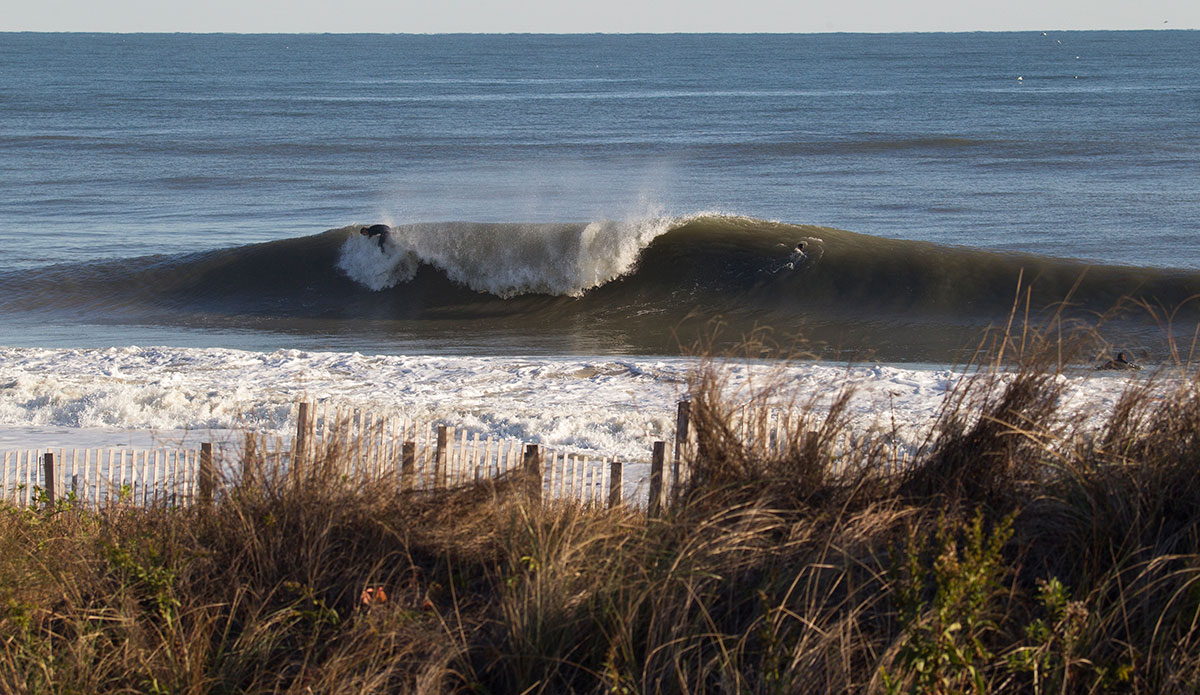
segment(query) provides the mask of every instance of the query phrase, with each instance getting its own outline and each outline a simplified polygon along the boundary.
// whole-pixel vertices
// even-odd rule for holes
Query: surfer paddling
[[[391,230],[389,226],[384,224],[375,224],[367,227],[361,227],[359,231],[361,235],[365,236],[369,239],[373,237],[378,237],[378,244],[381,252],[385,251],[385,242]]]

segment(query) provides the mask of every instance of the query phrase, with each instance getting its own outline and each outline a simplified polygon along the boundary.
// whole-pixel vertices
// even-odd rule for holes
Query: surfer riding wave
[[[775,274],[784,271],[791,271],[799,269],[816,262],[821,255],[823,250],[819,243],[821,239],[808,238],[799,241],[792,247],[786,260],[769,272]]]
[[[808,243],[800,240],[794,248],[786,265],[787,269],[794,269],[797,267],[807,259],[805,252]]]
[[[392,228],[385,224],[375,224],[370,226],[361,227],[359,233],[367,238],[378,237],[378,244],[381,252],[385,252],[385,243]]]

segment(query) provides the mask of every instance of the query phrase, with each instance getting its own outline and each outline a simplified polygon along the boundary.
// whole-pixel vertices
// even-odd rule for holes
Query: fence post
[[[292,464],[294,469],[298,469],[305,463],[307,458],[309,424],[310,414],[310,404],[302,401],[299,405],[299,412],[298,412]]]
[[[256,477],[256,468],[260,468],[257,460],[258,456],[258,441],[255,435],[251,434],[246,434],[245,438],[242,456],[242,483],[247,486],[251,485]],[[264,444],[263,449],[269,451],[268,447]]]
[[[678,403],[672,470],[671,501],[676,501],[681,491],[681,460],[684,448],[687,444],[689,435],[690,409],[691,402],[685,399]]]
[[[525,449],[523,466],[526,479],[527,491],[531,501],[539,505],[542,500],[543,484],[540,448],[535,444],[528,444]]]
[[[435,469],[435,487],[446,487],[447,479],[447,453],[449,433],[446,425],[438,425],[434,467]]]
[[[199,484],[199,502],[206,506],[212,502],[215,483],[215,471],[213,460],[211,443],[201,443],[198,480]]]
[[[54,454],[47,451],[44,455],[43,460],[45,491],[47,499],[47,507],[53,507],[56,493],[55,486],[55,473]]]
[[[623,467],[618,458],[614,458],[610,464],[610,486],[608,496],[608,506],[612,508],[622,504],[622,481]]]
[[[412,441],[405,441],[402,446],[401,475],[401,483],[402,489],[407,490],[412,489],[416,463],[416,443]]]
[[[656,517],[661,513],[663,488],[663,478],[665,458],[665,441],[655,441],[653,447],[653,453],[649,483],[649,492],[647,512],[649,517]]]

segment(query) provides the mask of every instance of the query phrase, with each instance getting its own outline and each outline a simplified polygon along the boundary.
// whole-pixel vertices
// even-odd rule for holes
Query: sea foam
[[[672,437],[676,402],[687,395],[689,378],[701,363],[689,358],[474,357],[381,355],[287,350],[260,352],[220,349],[122,347],[102,349],[0,348],[0,448],[101,446],[97,432],[162,433],[257,431],[286,437],[291,432],[295,403],[305,400],[465,428],[482,436],[511,438],[564,450],[636,461],[648,459],[653,441]],[[803,402],[815,394],[818,414],[844,385],[855,388],[849,414],[852,429],[896,429],[911,445],[918,442],[963,374],[949,369],[923,369],[884,365],[851,366],[808,362],[784,363],[732,362],[725,365],[732,401],[750,400],[759,386],[771,383],[791,384],[790,394]],[[1064,378],[1069,408],[1086,409],[1099,417],[1108,412],[1126,384],[1125,377],[1082,374]]]
[[[413,279],[421,262],[441,269],[452,280],[477,291],[506,297],[535,293],[574,297],[629,273],[634,267],[642,250],[658,237],[682,222],[668,216],[629,221],[599,221],[575,224],[520,224],[482,225],[470,223],[426,223],[396,226],[382,243],[351,232],[341,250],[338,266],[351,279],[376,292]]]

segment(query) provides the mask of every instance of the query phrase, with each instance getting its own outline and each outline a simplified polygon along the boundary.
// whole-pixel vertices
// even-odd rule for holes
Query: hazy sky
[[[73,31],[377,32],[392,33],[489,32],[720,32],[927,31],[1200,28],[1200,0],[995,0],[679,0],[528,0],[521,2],[490,2],[479,0],[13,0],[0,15],[0,30]]]

